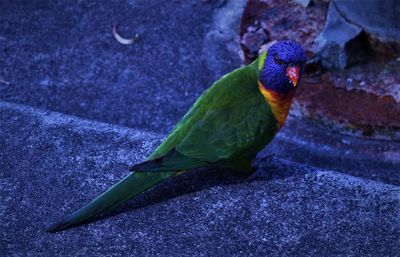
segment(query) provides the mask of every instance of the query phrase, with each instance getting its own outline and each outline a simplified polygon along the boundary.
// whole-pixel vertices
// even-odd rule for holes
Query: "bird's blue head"
[[[259,76],[259,80],[264,87],[277,93],[284,94],[294,90],[297,86],[300,80],[303,70],[303,66],[307,59],[302,47],[296,42],[289,40],[279,41],[271,46],[265,56],[262,56],[260,62],[262,62]]]

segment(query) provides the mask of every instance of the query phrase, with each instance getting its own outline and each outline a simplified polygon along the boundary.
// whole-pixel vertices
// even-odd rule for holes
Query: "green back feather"
[[[150,155],[147,162],[139,167],[146,172],[140,172],[129,175],[97,198],[59,223],[48,229],[52,232],[58,231],[80,223],[100,213],[110,209],[134,197],[163,180],[180,173],[179,171],[212,163],[224,164],[231,168],[249,168],[251,159],[273,138],[276,131],[276,125],[269,106],[265,101],[258,88],[258,59],[250,65],[236,70],[224,76],[203,93],[172,131],[165,141]],[[164,162],[161,166],[155,159],[164,158]],[[162,171],[162,165],[164,165],[166,171]]]

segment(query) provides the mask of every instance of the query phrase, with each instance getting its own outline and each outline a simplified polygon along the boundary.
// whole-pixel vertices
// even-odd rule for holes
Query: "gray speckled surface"
[[[3,204],[1,211],[1,243],[7,256],[27,255],[32,256],[123,256],[128,254],[134,256],[243,256],[278,256],[324,256],[332,254],[346,256],[391,256],[399,250],[399,225],[400,187],[362,179],[332,171],[326,171],[302,165],[276,157],[264,157],[257,160],[257,173],[246,181],[223,170],[197,170],[165,182],[139,198],[109,212],[93,222],[55,234],[46,233],[44,229],[49,222],[53,222],[87,202],[127,174],[127,163],[144,159],[160,141],[159,135],[79,119],[2,102],[0,108],[3,122],[1,159],[2,163],[1,192]]]
[[[54,234],[45,233],[45,227],[85,204],[127,174],[128,165],[145,159],[200,93],[222,74],[241,65],[237,53],[235,28],[243,1],[159,1],[77,2],[73,4],[62,1],[0,1],[0,78],[10,81],[10,85],[0,84],[0,255],[11,256],[352,256],[396,256],[400,250],[400,175],[399,142],[375,141],[345,136],[322,130],[292,114],[287,125],[275,140],[256,159],[257,173],[247,179],[236,177],[225,170],[201,169],[166,181],[145,194],[103,215],[87,224]],[[120,31],[124,35],[137,32],[141,35],[138,43],[129,47],[120,45],[111,37],[110,29],[116,20],[121,22]]]
[[[184,113],[201,93],[223,74],[237,67],[240,63],[238,43],[235,49],[225,47],[225,43],[230,40],[230,44],[239,39],[232,38],[232,32],[238,31],[241,12],[245,0],[240,0],[226,5],[223,1],[116,1],[111,2],[103,1],[13,1],[0,1],[0,78],[9,81],[10,85],[0,84],[0,99],[39,107],[80,117],[128,126],[167,132]],[[139,33],[139,41],[135,44],[127,46],[119,44],[114,38],[111,32],[114,23],[120,23],[119,30],[122,36],[129,37]],[[212,45],[214,52],[207,49]],[[231,26],[220,26],[226,23]]]

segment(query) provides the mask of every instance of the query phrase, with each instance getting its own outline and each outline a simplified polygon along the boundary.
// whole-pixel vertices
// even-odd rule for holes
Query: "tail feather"
[[[177,172],[165,172],[155,173],[141,172],[139,173],[134,173],[129,175],[92,201],[88,204],[73,213],[68,217],[62,221],[53,225],[46,230],[49,232],[55,232],[60,231],[88,220],[98,214],[117,206],[121,203],[129,200],[165,179],[177,175]]]

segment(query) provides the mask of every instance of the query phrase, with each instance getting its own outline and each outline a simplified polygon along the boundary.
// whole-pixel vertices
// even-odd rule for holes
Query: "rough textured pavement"
[[[244,0],[234,1],[226,5],[223,1],[131,1],[98,2],[80,1],[23,1],[1,0],[0,5],[0,78],[9,81],[10,85],[0,84],[0,98],[4,100],[31,105],[80,117],[128,126],[166,132],[185,112],[199,95],[217,78],[237,67],[240,63],[238,43],[239,38],[233,31],[238,28]],[[129,37],[139,33],[139,43],[127,47],[118,43],[110,32],[115,23],[120,23],[119,30],[122,36]]]
[[[226,171],[200,170],[174,179],[157,187],[143,196],[107,214],[104,219],[56,234],[49,234],[44,231],[45,226],[86,203],[116,182],[126,174],[127,163],[144,159],[161,139],[159,135],[127,129],[95,122],[89,122],[55,113],[44,112],[14,104],[2,103],[0,107],[3,122],[2,131],[2,162],[1,193],[5,204],[1,210],[2,218],[1,227],[3,250],[8,255],[22,253],[35,256],[48,255],[120,256],[128,253],[134,256],[173,256],[217,255],[236,256],[248,255],[263,256],[267,254],[289,256],[293,255],[316,256],[335,254],[349,256],[390,256],[398,250],[400,194],[400,187],[309,167],[278,158],[260,158],[257,162],[258,171],[255,177],[245,180],[232,176]]]
[[[234,44],[235,28],[243,4],[238,1],[153,1],[134,1],[92,4],[81,0],[73,6],[53,1],[38,1],[34,4],[26,2],[2,1],[0,5],[0,78],[11,81],[10,85],[0,84],[0,197],[0,254],[6,256],[331,256],[396,256],[400,251],[400,166],[399,142],[372,141],[335,134],[321,129],[292,115],[288,125],[256,161],[257,173],[248,179],[234,176],[227,171],[207,169],[197,170],[165,182],[143,195],[85,225],[54,234],[47,234],[43,228],[86,203],[126,175],[128,165],[144,159],[161,141],[167,132],[201,92],[217,77],[240,64]],[[144,36],[136,45],[127,47],[117,44],[109,34],[114,18],[122,22],[121,35],[137,31]],[[186,62],[177,62],[184,57]]]

